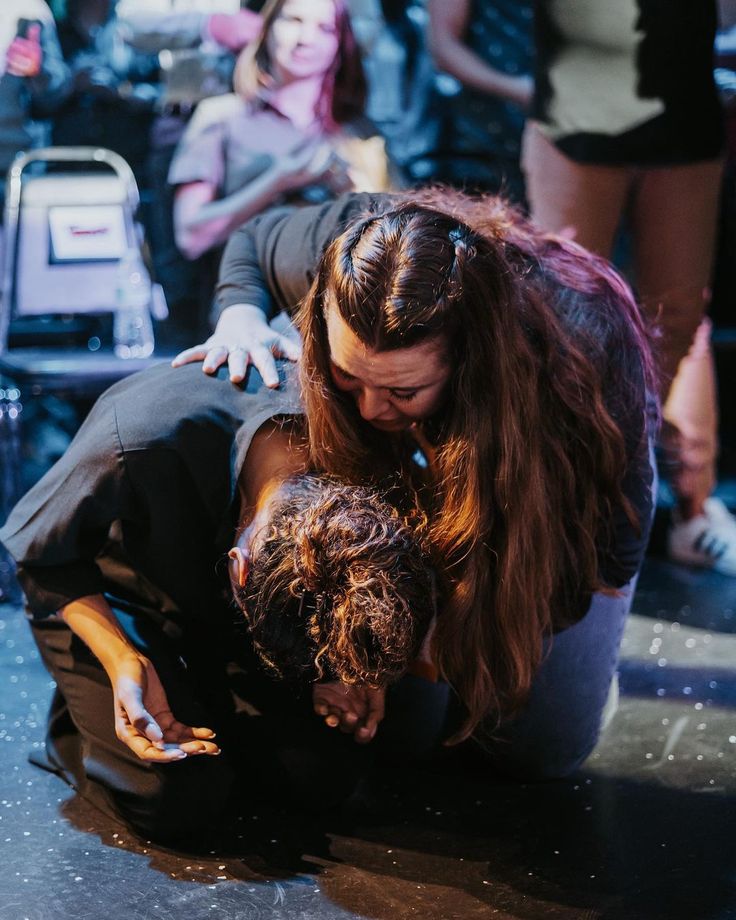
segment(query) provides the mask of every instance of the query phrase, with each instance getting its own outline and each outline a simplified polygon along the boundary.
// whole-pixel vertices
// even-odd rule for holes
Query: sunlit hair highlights
[[[481,721],[511,715],[524,703],[543,654],[545,636],[581,616],[580,598],[607,587],[600,577],[600,557],[612,536],[614,509],[634,518],[621,486],[628,462],[645,438],[645,391],[655,385],[646,333],[630,291],[609,266],[568,241],[539,234],[497,198],[475,199],[443,189],[394,197],[391,207],[354,223],[329,246],[297,320],[303,338],[302,381],[313,463],[340,477],[362,482],[386,474],[393,464],[411,477],[406,458],[413,447],[364,423],[351,397],[337,389],[331,379],[325,311],[334,308],[366,347],[380,350],[397,349],[442,335],[453,370],[446,402],[429,427],[436,446],[429,527],[430,543],[446,570],[449,599],[438,621],[434,644],[440,669],[465,704],[468,719],[455,740],[469,736]]]
[[[324,129],[328,131],[361,118],[364,114],[367,91],[367,86],[359,49],[351,25],[348,11],[344,0],[333,0],[335,9],[338,49],[333,65],[325,75],[322,91],[316,114]],[[273,23],[279,16],[286,0],[267,0],[261,12],[262,26],[258,37],[241,52],[237,60],[233,77],[234,91],[248,102],[268,98],[268,92],[274,85],[274,75],[268,47],[268,39]]]
[[[421,543],[422,517],[408,523],[374,489],[341,485],[327,477],[301,476],[287,482],[272,505],[269,523],[256,539],[246,584],[236,595],[261,658],[280,676],[313,675],[383,687],[400,677],[415,658],[434,611],[434,577]]]

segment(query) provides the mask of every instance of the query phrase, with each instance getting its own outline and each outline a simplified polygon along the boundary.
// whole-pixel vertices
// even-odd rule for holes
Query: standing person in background
[[[159,97],[159,64],[156,56],[137,52],[123,41],[116,16],[114,0],[67,0],[64,14],[57,24],[59,41],[64,58],[72,74],[72,92],[53,118],[52,140],[55,145],[82,145],[107,147],[120,154],[132,168],[139,186],[145,186],[145,168],[148,155],[150,129],[155,116],[154,109]]]
[[[169,182],[176,187],[174,217],[177,243],[184,254],[193,259],[221,244],[248,218],[277,203],[324,200],[351,187],[374,191],[385,189],[389,181],[383,140],[376,136],[364,137],[366,126],[361,123],[365,97],[365,81],[359,55],[343,0],[272,0],[262,10],[263,26],[259,38],[240,55],[234,76],[235,94],[203,102],[180,144],[169,172]]]
[[[711,496],[716,480],[717,434],[717,401],[709,321],[704,318],[711,278],[723,156],[722,115],[713,77],[713,47],[717,23],[716,0],[678,0],[665,4],[587,0],[550,0],[539,5],[537,16],[537,78],[533,120],[527,124],[523,158],[532,217],[545,230],[571,232],[582,246],[610,258],[620,221],[627,210],[633,242],[635,283],[643,305],[662,332],[659,353],[665,425],[663,440],[666,458],[673,468],[671,481],[677,504],[668,544],[672,559],[736,576],[736,522],[720,499]]]
[[[0,173],[3,191],[6,173],[17,153],[42,144],[45,140],[43,126],[34,119],[48,115],[63,100],[69,88],[69,76],[60,52],[53,19],[48,6],[41,0],[4,0],[0,7],[0,53],[4,62],[3,72],[0,78]]]
[[[367,115],[384,137],[392,160],[399,168],[406,184],[425,184],[437,175],[435,153],[440,150],[443,109],[437,87],[438,76],[427,47],[427,12],[421,0],[350,0],[351,17],[362,52],[368,83]]]
[[[458,80],[462,85],[460,92],[449,100],[451,132],[448,171],[435,178],[480,191],[500,192],[520,205],[525,202],[524,185],[520,162],[521,138],[526,110],[533,96],[532,3],[527,0],[456,0],[452,4],[440,0],[428,0],[430,50],[438,67]]]

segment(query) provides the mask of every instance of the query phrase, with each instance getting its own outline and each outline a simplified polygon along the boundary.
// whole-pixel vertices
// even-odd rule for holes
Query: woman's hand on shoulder
[[[275,388],[280,384],[274,357],[281,357],[296,362],[301,354],[301,345],[297,340],[279,332],[269,325],[262,310],[252,304],[235,304],[223,310],[213,334],[203,343],[182,351],[171,361],[174,367],[202,360],[202,371],[212,374],[227,361],[230,380],[234,383],[243,382],[249,363],[254,365],[268,387]]]
[[[313,690],[313,705],[316,714],[324,719],[327,726],[333,728],[339,727],[341,731],[353,734],[356,742],[366,744],[374,739],[378,726],[385,716],[385,689],[355,684],[345,684],[341,680],[314,684]]]

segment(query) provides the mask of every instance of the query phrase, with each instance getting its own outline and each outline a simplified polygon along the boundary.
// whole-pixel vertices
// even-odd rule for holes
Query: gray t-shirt
[[[177,148],[168,175],[168,183],[175,186],[201,181],[211,184],[217,191],[217,198],[228,197],[257,179],[281,157],[301,151],[309,144],[329,143],[344,162],[354,186],[357,190],[378,191],[386,189],[390,182],[388,161],[383,140],[373,132],[369,122],[358,123],[327,133],[316,122],[308,129],[299,128],[276,108],[265,102],[246,102],[234,93],[206,100],[199,106]],[[335,196],[333,190],[325,183],[315,183],[281,196],[273,204],[319,203]]]

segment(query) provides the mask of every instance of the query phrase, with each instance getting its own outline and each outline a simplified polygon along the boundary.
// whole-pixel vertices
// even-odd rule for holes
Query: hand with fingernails
[[[279,381],[275,358],[280,357],[296,362],[301,354],[301,346],[298,341],[273,329],[268,323],[264,314],[258,307],[248,304],[235,304],[223,310],[214,332],[204,343],[194,346],[179,353],[171,363],[175,367],[201,360],[204,373],[211,374],[227,362],[230,381],[240,383],[245,377],[248,365],[252,363],[261,375],[266,386],[277,389]]]
[[[214,741],[215,734],[210,728],[189,726],[177,720],[172,712],[166,695],[157,673],[150,660],[139,654],[129,654],[117,662],[110,676],[113,688],[115,725],[116,736],[141,760],[163,763],[168,763],[203,754],[218,755],[221,751]]]

